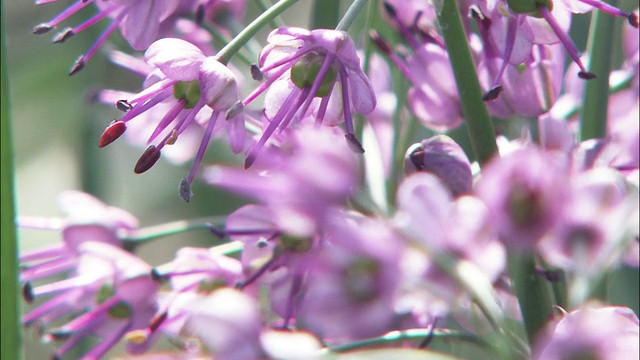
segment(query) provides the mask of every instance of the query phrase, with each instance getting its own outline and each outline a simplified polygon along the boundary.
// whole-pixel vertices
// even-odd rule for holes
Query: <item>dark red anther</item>
[[[252,78],[253,79],[257,81],[262,81],[264,77],[264,76],[257,64],[252,64],[250,70]]]
[[[168,316],[168,315],[167,311],[165,311],[160,314],[155,315],[151,320],[149,325],[149,329],[152,333],[153,332],[165,321]]]
[[[578,73],[578,77],[585,80],[589,80],[597,77],[597,75],[595,73],[583,71],[581,71]]]
[[[365,151],[362,145],[358,139],[352,134],[345,134],[345,138],[349,147],[353,152],[363,154]]]
[[[495,100],[499,95],[502,92],[503,88],[501,85],[496,85],[488,91],[482,96],[482,100],[486,102],[488,101]]]
[[[121,111],[126,112],[132,109],[134,107],[126,100],[118,100],[116,103],[116,108],[120,110]]]
[[[628,21],[633,27],[638,28],[639,26],[638,16],[634,13],[630,13],[627,18]]]
[[[69,76],[71,76],[75,74],[84,68],[85,64],[84,57],[84,55],[80,55],[77,60],[76,60],[69,73]]]
[[[34,299],[35,296],[33,292],[33,288],[30,282],[26,282],[23,286],[22,290],[22,294],[24,299],[27,303],[32,303]]]
[[[108,145],[117,139],[125,132],[126,128],[126,124],[122,121],[113,121],[105,130],[101,136],[99,142],[99,146],[100,148],[104,147]]]
[[[134,170],[135,174],[140,174],[145,172],[151,168],[158,160],[160,158],[161,152],[155,145],[151,145],[145,151],[139,159],[136,164]]]
[[[374,43],[380,50],[386,54],[390,54],[394,51],[393,50],[389,42],[386,41],[377,31],[373,30],[371,30],[369,34],[371,39]]]

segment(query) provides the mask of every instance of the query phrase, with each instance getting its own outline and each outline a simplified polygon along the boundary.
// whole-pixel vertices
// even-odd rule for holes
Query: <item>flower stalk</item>
[[[6,56],[6,41],[4,0],[2,6],[1,56],[2,60],[1,79],[1,100],[2,104],[1,111],[1,191],[2,195],[1,202],[1,234],[0,251],[1,259],[0,286],[2,290],[1,314],[0,323],[1,342],[4,356],[8,359],[22,359],[22,350],[21,329],[19,317],[20,311],[18,296],[19,292],[18,275],[18,250],[15,221],[14,176],[12,138],[10,118],[10,109],[9,86]]]
[[[494,130],[486,105],[482,99],[482,91],[468,45],[468,40],[465,33],[456,1],[444,0],[436,11],[438,20],[448,52],[458,91],[462,110],[476,158],[481,165],[485,165],[497,152]]]
[[[596,138],[604,138],[606,134],[606,123],[609,99],[609,76],[611,69],[611,57],[613,52],[613,48],[617,35],[617,31],[612,31],[617,23],[616,18],[600,11],[593,11],[588,43],[588,52],[589,56],[588,65],[589,72],[595,73],[598,77],[590,81],[586,82],[583,98],[583,107],[580,120],[580,128],[579,135],[581,141]],[[615,6],[615,0],[610,3]]]

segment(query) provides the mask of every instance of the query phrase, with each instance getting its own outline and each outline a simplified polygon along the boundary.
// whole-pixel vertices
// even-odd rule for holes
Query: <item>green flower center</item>
[[[311,53],[302,57],[291,69],[291,80],[298,88],[302,89],[311,88],[317,78],[325,58],[324,55],[313,54]],[[318,97],[324,97],[330,94],[332,88],[337,76],[337,71],[332,64],[323,79],[320,86],[314,95]]]
[[[178,100],[185,100],[186,102],[185,108],[190,109],[194,107],[196,103],[200,100],[201,96],[199,81],[185,81],[177,82],[173,87],[173,93],[174,97]]]
[[[109,315],[115,318],[121,319],[125,319],[131,317],[132,313],[130,306],[123,301],[120,302],[111,307],[108,311]],[[98,304],[101,304],[115,294],[115,290],[108,284],[104,284],[97,293],[96,300]]]

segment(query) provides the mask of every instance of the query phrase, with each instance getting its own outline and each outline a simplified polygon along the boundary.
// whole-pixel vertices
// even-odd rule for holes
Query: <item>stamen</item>
[[[52,26],[51,26],[45,23],[44,23],[34,26],[32,33],[38,35],[44,34],[50,31],[56,27]]]
[[[33,288],[30,282],[26,282],[23,286],[22,293],[24,300],[28,303],[32,303],[35,297],[35,296],[33,292]]]
[[[225,120],[229,120],[234,118],[238,115],[244,111],[244,105],[240,101],[236,103],[230,108],[229,108],[225,114]]]
[[[205,12],[204,8],[204,4],[199,4],[196,9],[194,16],[194,22],[198,25],[202,25],[203,21],[204,23]]]
[[[70,76],[71,76],[82,70],[84,67],[85,66],[84,55],[80,55],[76,60],[70,70],[69,75]]]
[[[106,40],[117,28],[120,23],[123,19],[127,12],[121,11],[119,15],[112,22],[103,32],[96,41],[86,53],[78,58],[71,69],[69,76],[71,76],[82,70],[91,57],[96,53],[99,48]]]
[[[187,178],[188,184],[192,182],[195,176],[197,170],[203,158],[209,143],[218,118],[221,112],[218,111],[214,111],[211,116],[207,125],[204,135],[193,163]],[[181,187],[181,196],[187,203],[191,197],[191,191],[189,187],[188,191],[188,197],[183,196],[182,189],[182,184]]]
[[[41,28],[39,27],[47,26],[51,29],[58,25],[61,22],[65,20],[82,9],[94,1],[92,0],[84,2],[85,1],[78,1],[70,6],[64,10],[58,15],[46,23],[36,26],[36,28]],[[34,27],[34,34],[36,32]]]
[[[497,75],[495,77],[491,89],[482,96],[482,100],[486,102],[487,101],[495,100],[502,91],[502,87],[499,83],[510,61],[515,42],[515,40],[521,15],[508,18],[505,48],[502,59],[502,63]]]
[[[66,29],[55,36],[52,40],[53,43],[62,43],[68,39],[69,38],[75,35],[75,33],[72,28],[66,28]]]
[[[105,130],[101,136],[99,140],[98,147],[102,148],[108,145],[116,140],[125,132],[127,128],[126,124],[122,121],[118,121],[114,120]]]
[[[178,187],[178,193],[182,199],[186,202],[192,201],[191,200],[192,195],[193,197],[193,191],[191,191],[191,185],[187,179],[183,178],[180,180],[180,184]]]
[[[342,92],[343,110],[345,119],[346,133],[345,138],[351,150],[355,152],[361,154],[365,152],[364,148],[360,142],[356,137],[354,133],[353,120],[351,115],[349,99],[349,90],[346,71],[344,68],[340,68],[339,74],[341,79],[342,88]]]
[[[550,13],[549,9],[543,6],[538,6],[538,10],[540,14],[547,22],[551,27],[554,32],[565,47],[569,55],[579,67],[581,70],[578,74],[579,77],[586,80],[592,79],[597,77],[597,75],[593,73],[587,71],[582,62],[580,58],[579,52],[576,46],[571,39],[560,27],[553,16]]]
[[[167,127],[169,125],[175,120],[178,115],[184,108],[187,102],[183,98],[182,100],[177,101],[175,105],[166,113],[156,127],[151,135],[147,141],[147,145],[148,144],[154,141]]]
[[[157,149],[155,145],[150,145],[147,149],[142,155],[137,162],[134,168],[134,172],[137,174],[143,173],[150,169],[158,160],[161,154],[161,151]]]
[[[606,3],[602,1],[594,0],[577,0],[579,1],[592,6],[604,12],[614,16],[623,17],[627,19],[630,25],[636,28],[639,27],[637,14],[636,16],[635,13],[627,13],[618,8]]]

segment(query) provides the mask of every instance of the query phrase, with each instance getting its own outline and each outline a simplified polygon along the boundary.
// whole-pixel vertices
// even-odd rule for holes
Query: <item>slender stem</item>
[[[553,314],[552,290],[544,277],[538,274],[535,267],[535,262],[531,254],[523,254],[511,251],[508,255],[508,271],[512,281],[515,294],[519,303],[526,331],[530,344],[533,344],[537,336],[547,323]]]
[[[615,17],[600,11],[593,11],[588,44],[589,60],[588,67],[588,71],[597,74],[597,78],[587,81],[583,97],[583,108],[580,121],[580,141],[595,138],[604,138],[606,135],[606,123],[609,98],[609,76],[611,69],[611,59],[613,51],[613,45],[618,32],[614,26],[616,22]],[[611,4],[615,6],[615,0],[610,0]]]
[[[222,49],[218,52],[217,56],[219,61],[224,64],[227,64],[233,56],[265,26],[271,22],[272,20],[285,11],[300,0],[280,0],[259,16],[245,28]]]
[[[481,166],[487,163],[497,151],[494,129],[486,105],[482,99],[482,91],[468,45],[468,40],[463,27],[456,0],[443,0],[441,9],[437,9],[438,19],[449,55],[460,99],[462,111],[469,133],[473,149]]]
[[[471,343],[479,346],[487,350],[491,349],[491,344],[482,338],[474,334],[465,332],[447,329],[435,329],[431,331],[428,329],[408,329],[410,330],[392,331],[382,336],[378,337],[360,340],[340,345],[330,346],[326,350],[333,352],[345,352],[370,347],[374,347],[404,341],[420,341],[431,334],[433,334],[434,339],[441,339],[447,341],[458,341]]]
[[[7,68],[4,0],[1,6],[1,58],[1,105],[0,132],[1,138],[0,142],[1,148],[1,182],[0,186],[2,196],[0,200],[1,211],[0,248],[0,278],[1,298],[0,337],[3,356],[8,359],[22,359],[22,340],[21,336],[18,273],[18,248],[16,232],[14,188],[14,175],[12,137],[10,118],[10,106],[8,72]]]
[[[357,16],[367,2],[367,0],[354,0],[343,17],[340,21],[336,27],[336,30],[347,31],[347,30],[355,20]]]
[[[277,28],[280,27],[285,26],[284,22],[277,16],[269,21],[269,25],[273,28]],[[264,13],[267,9],[268,11],[268,5],[262,0],[254,0],[255,3],[261,13]]]
[[[138,229],[128,233],[123,239],[123,241],[138,245],[147,241],[159,238],[194,230],[204,229],[208,229],[211,224],[223,224],[227,217],[210,217],[208,218],[190,220],[181,220],[159,225],[152,226]]]
[[[311,29],[330,29],[335,27],[338,22],[340,10],[340,0],[314,0],[312,5],[311,22]]]

